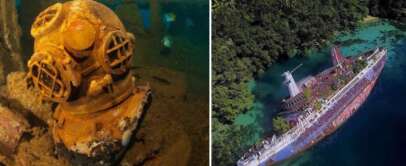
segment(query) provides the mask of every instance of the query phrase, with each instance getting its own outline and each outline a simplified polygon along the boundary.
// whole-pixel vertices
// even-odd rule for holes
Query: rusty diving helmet
[[[118,17],[107,7],[95,1],[89,0],[76,0],[63,3],[57,3],[42,11],[36,18],[31,29],[31,34],[34,38],[34,53],[28,63],[29,72],[28,77],[39,91],[44,99],[59,103],[54,113],[53,137],[56,144],[63,144],[68,150],[91,157],[99,156],[99,154],[112,153],[120,147],[127,145],[132,132],[135,128],[144,106],[150,93],[150,87],[137,87],[131,74],[130,67],[133,55],[134,36],[126,30]]]

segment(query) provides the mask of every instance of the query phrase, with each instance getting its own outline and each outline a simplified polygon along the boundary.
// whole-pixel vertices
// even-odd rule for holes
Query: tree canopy
[[[359,21],[368,14],[367,3],[356,0],[297,0],[293,1],[287,0],[265,0],[237,1],[215,0],[213,4],[213,80],[213,115],[223,123],[229,123],[233,121],[238,114],[245,112],[249,109],[253,102],[253,96],[247,89],[247,82],[257,75],[264,72],[266,68],[277,60],[305,54],[311,49],[320,47],[325,41],[333,36],[336,31],[345,30],[349,30],[355,27]]]
[[[392,19],[402,21],[406,21],[406,1],[402,0],[369,0],[369,2],[370,14],[374,16]]]

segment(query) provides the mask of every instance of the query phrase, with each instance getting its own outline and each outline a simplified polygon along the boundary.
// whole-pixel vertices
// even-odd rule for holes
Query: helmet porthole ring
[[[29,74],[34,84],[40,91],[41,95],[49,99],[57,102],[66,101],[70,95],[71,89],[69,82],[64,79],[60,69],[54,60],[50,59],[38,58],[31,62],[30,61],[29,70]],[[43,52],[40,52],[33,55],[33,56],[44,57],[50,56]]]
[[[34,38],[48,32],[61,23],[62,17],[62,5],[61,3],[57,3],[49,7],[39,14],[36,18],[31,28],[31,34]]]
[[[101,55],[100,59],[99,59],[102,64],[103,67],[106,71],[116,75],[119,75],[124,73],[127,71],[132,58],[131,58],[133,53],[132,42],[130,38],[124,33],[120,31],[113,31],[109,33],[108,34],[103,41],[99,55]]]

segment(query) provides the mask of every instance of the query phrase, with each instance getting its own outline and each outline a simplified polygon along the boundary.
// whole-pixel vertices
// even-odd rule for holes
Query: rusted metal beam
[[[21,115],[0,104],[0,152],[8,156],[12,155],[15,151],[17,147],[24,132],[28,131],[29,127],[29,124],[25,118]]]

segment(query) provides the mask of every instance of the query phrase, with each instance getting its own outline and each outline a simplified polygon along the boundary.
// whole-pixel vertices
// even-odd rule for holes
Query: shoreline
[[[389,24],[393,26],[391,23],[396,23],[395,21],[391,20],[384,19],[376,17],[369,17],[367,20],[367,24],[363,24],[357,27],[358,28],[354,30],[355,33],[359,33],[359,31],[358,30],[366,28],[364,27],[366,26],[375,26],[375,23],[378,23],[384,21],[388,21]],[[343,32],[339,32],[335,37],[330,40],[327,41],[327,43],[335,40],[339,41],[341,40],[337,40],[337,37],[340,35],[349,35],[352,33],[348,33],[341,31]],[[373,43],[373,41],[368,39],[369,40],[365,41],[363,45]],[[276,64],[277,65],[281,63],[277,62],[267,69],[269,73],[269,69]],[[261,102],[260,100],[256,99],[255,98],[254,102]],[[255,82],[257,81],[259,77],[257,76],[258,77],[254,77]],[[269,135],[272,133],[266,133],[266,132],[262,134],[265,135]],[[260,129],[250,129],[253,131],[257,131]],[[293,58],[290,58],[285,61],[289,61]],[[263,123],[264,120],[260,120],[261,122],[259,123]],[[241,114],[238,116],[246,114],[249,115],[246,113],[242,114]],[[271,119],[268,117],[263,117],[269,119]],[[268,110],[261,110],[264,111],[270,111]],[[324,46],[324,47],[328,46],[328,44]],[[269,96],[269,92],[264,94],[268,94]],[[253,124],[247,124],[248,126]],[[269,85],[264,85],[267,86],[271,86]],[[357,50],[353,50],[351,51],[355,51]],[[351,55],[353,54],[349,54],[347,55]],[[253,94],[255,95],[254,91]],[[378,27],[380,25],[379,23]],[[382,34],[379,35],[382,36]],[[347,45],[346,47],[348,47]],[[322,47],[321,49],[323,49]]]

